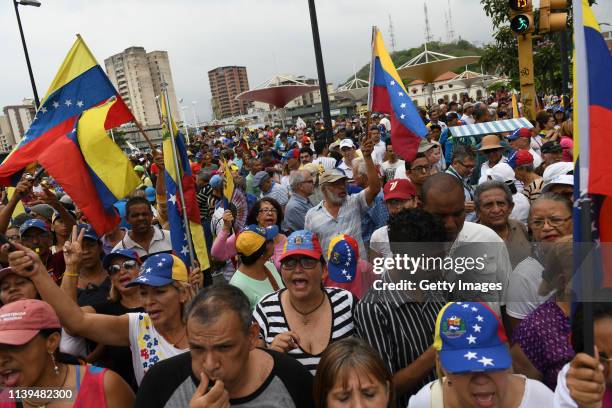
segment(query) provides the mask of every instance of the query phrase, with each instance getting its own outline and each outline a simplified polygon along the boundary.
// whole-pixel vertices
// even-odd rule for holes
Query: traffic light
[[[540,3],[539,32],[543,33],[550,32],[562,31],[566,30],[568,13],[567,14],[568,0],[541,0]]]
[[[510,11],[509,17],[511,30],[517,35],[521,35],[533,32],[534,26],[532,2],[531,0],[509,0],[508,4]]]

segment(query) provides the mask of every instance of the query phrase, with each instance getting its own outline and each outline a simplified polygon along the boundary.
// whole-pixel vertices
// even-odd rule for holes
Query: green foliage
[[[433,42],[427,44],[428,51],[431,51],[459,57],[464,56],[483,55],[483,49],[476,46],[465,40],[459,40],[453,43]],[[391,54],[391,58],[397,68],[424,51],[424,47],[420,46],[406,50],[397,51]],[[368,80],[369,76],[370,64],[368,63],[357,72],[357,77],[361,79]],[[478,68],[472,66],[470,69],[480,71],[479,65],[478,63]],[[463,71],[465,67],[462,67],[455,71],[459,73]],[[352,76],[346,80],[345,83],[353,79],[353,76]]]

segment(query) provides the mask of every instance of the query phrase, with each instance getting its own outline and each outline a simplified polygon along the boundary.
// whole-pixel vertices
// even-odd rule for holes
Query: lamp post
[[[192,110],[194,122],[195,134],[196,136],[199,132],[198,122],[196,114],[196,107],[197,101],[192,101]]]
[[[40,102],[37,91],[27,48],[23,30],[20,18],[18,7],[19,5],[39,7],[42,6],[40,2],[36,0],[13,0],[15,10],[19,29],[26,60],[28,70],[34,97],[36,110],[39,108]]]

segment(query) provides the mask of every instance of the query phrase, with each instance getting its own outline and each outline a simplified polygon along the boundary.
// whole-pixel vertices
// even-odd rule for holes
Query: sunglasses
[[[123,268],[127,270],[133,269],[137,265],[136,261],[132,260],[127,260],[120,264],[111,265],[108,269],[109,274],[112,275],[118,272]]]

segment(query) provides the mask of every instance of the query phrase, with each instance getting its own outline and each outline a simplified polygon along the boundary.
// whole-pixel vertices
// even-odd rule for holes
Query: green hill
[[[460,40],[452,43],[434,42],[428,43],[428,50],[431,51],[459,57],[461,56],[482,55],[484,51],[482,48],[477,47],[465,40]],[[391,57],[396,67],[400,66],[424,51],[424,46],[393,52]],[[357,73],[357,77],[361,79],[368,80],[369,76],[370,64],[368,63],[361,68]],[[471,64],[468,69],[479,72],[480,68],[480,64]],[[454,72],[459,73],[463,71],[466,67],[461,67]],[[353,75],[344,82],[345,83],[353,79]]]

